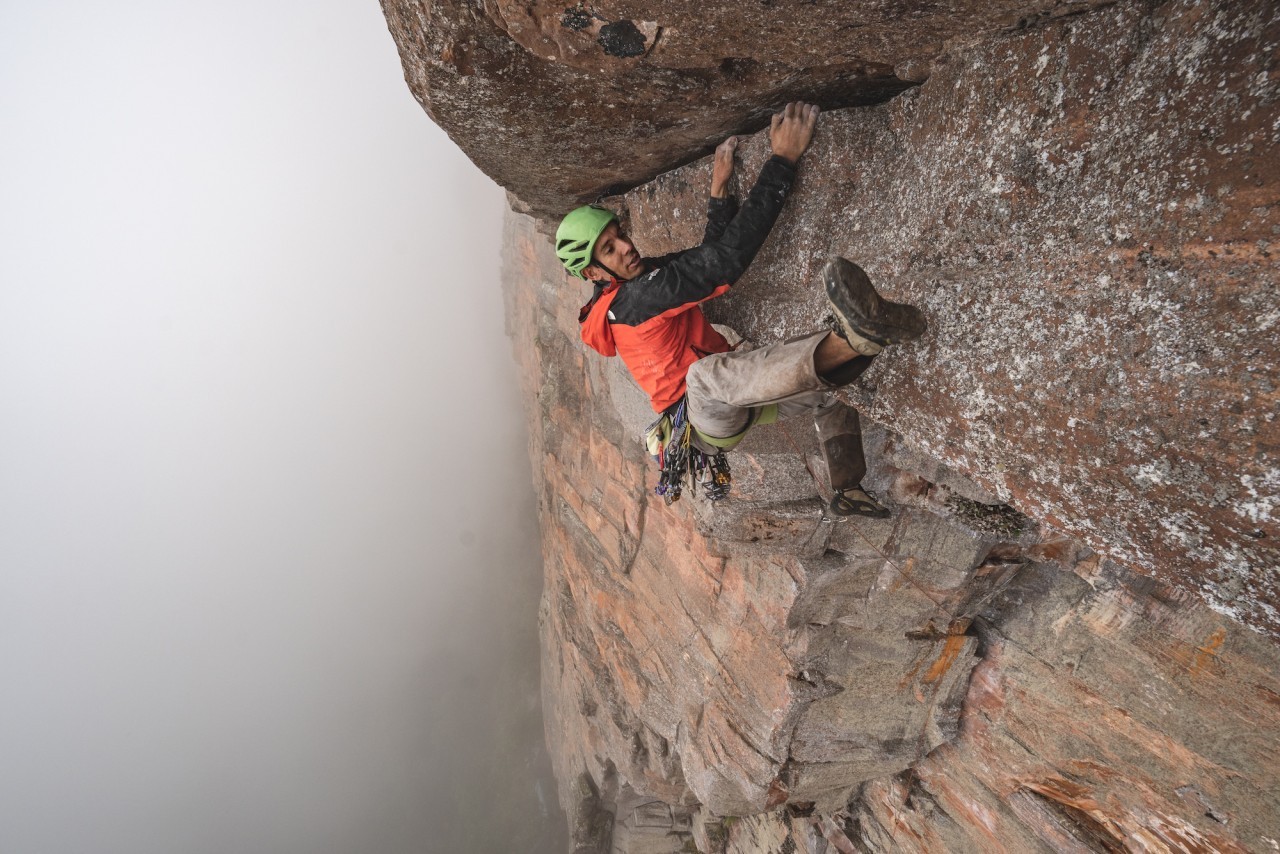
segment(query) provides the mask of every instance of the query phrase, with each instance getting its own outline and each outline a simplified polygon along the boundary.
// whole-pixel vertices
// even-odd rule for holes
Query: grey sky
[[[440,728],[440,690],[454,691],[466,646],[508,573],[518,594],[533,597],[537,568],[524,440],[497,284],[502,197],[412,102],[376,2],[4,4],[0,13],[0,649],[0,852],[426,852],[444,836],[426,802],[440,799],[440,744],[466,740]]]

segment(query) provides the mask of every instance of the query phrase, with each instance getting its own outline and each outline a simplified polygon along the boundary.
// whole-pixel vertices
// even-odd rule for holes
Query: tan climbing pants
[[[752,350],[713,354],[699,360],[690,367],[686,378],[689,422],[699,431],[713,437],[733,437],[748,427],[753,409],[777,403],[779,418],[811,413],[833,490],[857,488],[866,472],[858,413],[835,398],[833,391],[837,384],[817,375],[814,359],[818,345],[828,333],[823,331],[805,337]],[[839,384],[850,382],[870,365],[871,357],[860,357],[840,371]],[[717,450],[694,438],[695,443],[707,454]]]

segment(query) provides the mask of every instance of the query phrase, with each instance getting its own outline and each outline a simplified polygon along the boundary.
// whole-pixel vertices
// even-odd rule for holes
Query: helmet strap
[[[605,271],[614,281],[621,281],[621,278],[612,270],[604,264],[593,260],[592,265],[596,266]]]

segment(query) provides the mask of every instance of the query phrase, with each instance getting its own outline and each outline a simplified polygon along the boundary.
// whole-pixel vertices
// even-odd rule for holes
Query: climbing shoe
[[[863,355],[874,356],[886,345],[912,340],[925,332],[926,322],[922,313],[913,306],[885,300],[876,292],[867,275],[859,266],[843,258],[834,257],[825,264],[821,273],[836,323],[834,329],[853,349]]]
[[[891,514],[889,510],[878,503],[870,496],[860,488],[837,490],[828,507],[830,514],[837,516],[858,516],[872,518],[888,518]]]

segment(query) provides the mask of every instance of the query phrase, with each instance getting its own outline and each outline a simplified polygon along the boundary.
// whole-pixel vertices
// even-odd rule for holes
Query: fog
[[[0,850],[6,854],[507,851],[562,850],[563,830],[539,745],[535,625],[540,573],[525,436],[497,284],[503,196],[427,118],[405,87],[395,49],[376,2],[4,4],[0,11],[0,740]]]

